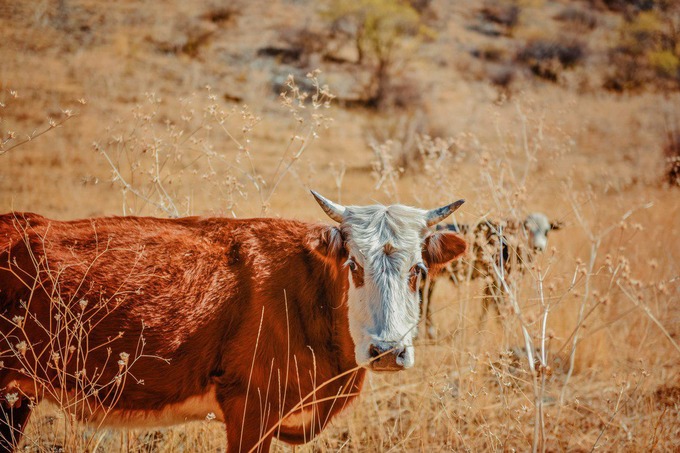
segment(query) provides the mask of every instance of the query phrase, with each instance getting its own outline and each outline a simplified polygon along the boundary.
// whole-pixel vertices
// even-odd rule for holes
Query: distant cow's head
[[[395,371],[411,367],[414,363],[413,338],[419,318],[419,281],[428,271],[439,268],[464,253],[466,246],[465,241],[455,233],[446,231],[434,232],[429,228],[450,215],[462,204],[463,200],[441,208],[428,211],[400,205],[342,206],[312,192],[318,202],[327,214],[340,224],[334,236],[343,240],[337,240],[335,247],[342,247],[344,253],[333,255],[342,257],[344,266],[348,267],[349,283],[348,306],[350,331],[355,347],[355,357],[358,364],[367,366],[376,371]]]
[[[538,212],[528,215],[524,223],[529,239],[529,244],[534,250],[543,251],[547,244],[547,237],[550,230],[556,230],[561,228],[562,224],[558,222],[551,223],[545,214]]]

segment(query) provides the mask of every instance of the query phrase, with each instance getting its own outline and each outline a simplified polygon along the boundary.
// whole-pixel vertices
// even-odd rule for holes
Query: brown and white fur
[[[503,297],[503,283],[499,280],[513,273],[521,273],[533,259],[535,253],[544,251],[547,246],[548,232],[562,228],[561,222],[550,222],[545,214],[538,212],[527,215],[524,221],[508,220],[501,221],[483,220],[473,225],[443,224],[437,226],[437,230],[444,230],[458,232],[464,236],[470,245],[468,254],[463,258],[447,265],[439,275],[432,277],[421,285],[422,315],[425,319],[425,329],[429,338],[434,337],[436,331],[432,319],[431,298],[437,278],[448,278],[454,283],[482,278],[485,282],[484,289],[482,317],[480,321],[484,320],[492,306],[500,317],[500,303]]]

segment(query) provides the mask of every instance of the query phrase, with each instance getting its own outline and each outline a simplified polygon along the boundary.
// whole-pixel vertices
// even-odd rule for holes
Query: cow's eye
[[[415,269],[416,273],[420,274],[420,276],[424,278],[427,276],[428,272],[428,270],[424,263],[420,262],[415,267]]]
[[[350,269],[352,272],[356,271],[357,267],[357,266],[353,259],[349,259],[346,263],[346,264]]]

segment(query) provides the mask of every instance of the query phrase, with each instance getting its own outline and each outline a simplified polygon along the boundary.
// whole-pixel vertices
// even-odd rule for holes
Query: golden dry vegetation
[[[481,322],[481,283],[439,284],[433,298],[437,337],[418,340],[415,368],[395,375],[370,375],[359,399],[301,451],[480,451],[541,449],[547,451],[674,451],[680,448],[680,192],[666,181],[663,148],[680,120],[680,97],[670,81],[620,93],[603,88],[612,75],[606,54],[632,22],[602,2],[535,1],[483,2],[487,6],[517,6],[516,23],[497,25],[476,1],[431,1],[421,16],[427,30],[421,35],[399,36],[386,102],[378,106],[358,106],[373,71],[370,60],[359,64],[353,43],[324,34],[330,27],[327,2],[294,1],[177,2],[38,0],[27,2],[0,2],[0,137],[0,211],[32,211],[60,219],[119,214],[276,216],[326,221],[307,191],[310,187],[345,204],[401,202],[429,208],[465,197],[457,222],[520,217],[538,210],[567,225],[550,236],[549,251],[538,257],[529,271],[511,281],[502,316]],[[26,451],[57,451],[62,445],[89,451],[224,451],[223,425],[208,420],[167,429],[119,431],[76,426],[57,407],[41,405],[29,424],[24,443]],[[557,38],[585,43],[586,51],[573,67],[552,56],[537,69],[515,57],[526,43]],[[556,15],[573,6],[588,13],[595,23],[557,21]],[[320,95],[316,102],[300,99],[305,91]],[[302,47],[302,58],[280,51]],[[325,83],[337,98],[327,105]],[[275,442],[273,451],[290,451],[290,446]],[[533,371],[526,350],[538,355]]]

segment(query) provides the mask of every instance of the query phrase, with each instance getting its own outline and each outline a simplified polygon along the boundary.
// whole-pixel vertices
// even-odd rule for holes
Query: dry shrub
[[[555,20],[562,22],[572,30],[575,31],[587,31],[595,29],[598,24],[597,16],[592,13],[583,9],[573,6],[567,6],[560,12],[554,16]]]
[[[651,9],[660,4],[667,3],[671,3],[663,0],[660,1],[656,0],[589,0],[589,3],[594,7],[598,9],[605,9],[619,13],[632,14],[642,11],[646,11]]]
[[[363,88],[361,99],[354,102],[370,109],[384,109],[400,104],[408,104],[418,90],[412,90],[408,98],[401,101],[397,90],[408,88],[416,82],[410,81],[404,85],[397,81],[400,73],[407,65],[410,58],[417,50],[421,42],[433,36],[434,32],[425,25],[425,20],[418,11],[408,3],[389,0],[364,0],[353,2],[345,2],[338,0],[331,0],[322,14],[332,30],[343,30],[345,39],[355,47],[356,51],[358,69],[367,71],[369,75],[368,81]]]
[[[584,43],[574,40],[569,40],[565,41],[557,39],[534,39],[527,42],[521,50],[517,53],[516,57],[517,61],[528,66],[532,73],[541,78],[554,82],[558,82],[561,74],[564,70],[572,68],[580,64],[584,59],[586,55],[586,47]]]
[[[234,19],[237,16],[239,7],[232,2],[232,4],[228,6],[214,6],[208,9],[209,10],[200,15],[200,19],[201,18],[220,25],[223,25]]]
[[[376,118],[365,128],[364,133],[368,146],[374,151],[384,145],[388,144],[390,158],[399,174],[412,170],[417,171],[421,168],[423,160],[422,140],[427,137],[428,140],[442,140],[448,142],[449,133],[445,126],[441,126],[423,110],[415,110],[410,112],[396,113],[384,118]]]
[[[432,0],[408,0],[408,4],[415,10],[419,13],[422,14],[429,11],[431,7]]]
[[[333,44],[333,40],[331,35],[328,31],[318,27],[312,28],[307,26],[299,28],[286,28],[280,31],[277,44],[268,45],[258,49],[257,55],[276,58],[278,63],[288,64],[301,69],[309,69],[311,65],[317,65],[323,59],[332,59],[328,54],[332,54]]]
[[[680,186],[680,131],[676,130],[674,131],[670,131],[663,149],[663,152],[665,160],[665,181],[672,186]]]
[[[486,61],[497,62],[503,60],[507,57],[507,50],[505,47],[494,44],[489,44],[477,47],[470,52],[471,55],[482,60]]]
[[[520,11],[518,5],[514,4],[503,3],[499,4],[496,2],[488,2],[479,10],[485,20],[499,24],[509,29],[513,28],[518,24]]]
[[[498,44],[490,43],[489,44],[481,45],[473,49],[470,54],[482,62],[480,69],[481,73],[477,78],[488,80],[492,85],[498,89],[498,101],[511,98],[511,86],[517,75],[517,67],[512,61],[507,48]],[[469,73],[474,72],[470,70],[465,71]]]
[[[604,88],[614,91],[629,91],[639,89],[648,85],[668,89],[678,89],[680,85],[680,38],[677,32],[680,22],[680,5],[672,4],[667,7],[653,4],[649,11],[631,14],[620,27],[617,43],[608,50],[608,57],[611,68],[605,78]]]
[[[513,65],[507,64],[503,64],[499,65],[492,65],[487,68],[487,76],[492,85],[498,88],[498,96],[497,100],[510,99],[512,92],[512,84],[516,77],[516,69]]]
[[[518,1],[512,0],[505,0],[501,1],[485,1],[479,11],[481,23],[473,28],[481,33],[492,36],[512,36],[514,29],[518,26],[521,13],[521,9]]]

